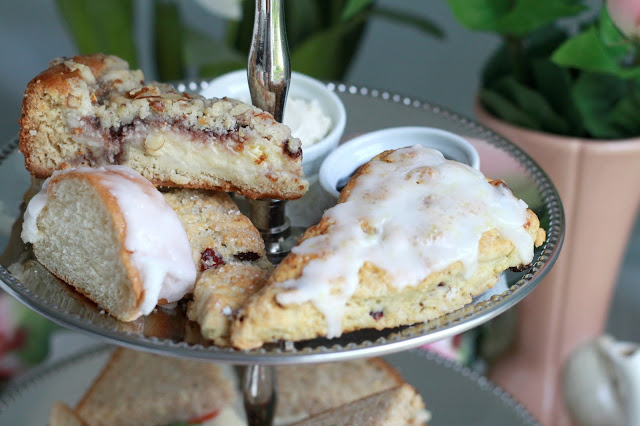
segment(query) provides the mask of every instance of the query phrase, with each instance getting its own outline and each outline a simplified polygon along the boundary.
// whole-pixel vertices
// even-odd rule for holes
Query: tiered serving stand
[[[504,180],[518,197],[523,199],[538,216],[548,236],[544,245],[537,249],[530,269],[520,272],[504,272],[505,286],[477,297],[471,304],[436,320],[382,331],[366,330],[345,334],[339,338],[268,344],[259,349],[246,351],[212,346],[201,336],[197,327],[186,319],[184,305],[180,304],[171,310],[158,309],[148,316],[131,323],[120,322],[107,315],[92,303],[55,278],[36,261],[29,246],[22,243],[20,236],[23,194],[29,189],[30,179],[14,139],[0,148],[0,203],[18,218],[6,245],[0,236],[0,248],[7,246],[0,258],[0,286],[21,302],[38,313],[65,327],[100,338],[114,344],[165,355],[246,366],[243,388],[247,418],[250,424],[271,424],[276,395],[273,365],[330,362],[385,355],[410,349],[458,334],[484,323],[512,307],[535,288],[552,267],[560,251],[565,228],[564,216],[560,199],[550,179],[531,158],[513,144],[478,124],[443,108],[418,99],[353,85],[329,83],[328,87],[336,92],[344,103],[348,116],[344,140],[365,132],[396,126],[428,126],[441,128],[468,137],[479,151],[483,172],[488,176]],[[253,102],[281,118],[289,82],[288,51],[284,35],[280,0],[257,0],[254,39],[248,73]],[[308,195],[294,202],[262,201],[251,207],[253,221],[259,224],[272,259],[279,259],[289,247],[285,205],[293,225],[309,226],[334,202],[313,179]],[[207,81],[184,81],[177,84],[178,89],[197,92],[207,87]]]

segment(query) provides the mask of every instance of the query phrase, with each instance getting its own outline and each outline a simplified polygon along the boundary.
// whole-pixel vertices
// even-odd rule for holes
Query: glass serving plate
[[[446,425],[539,425],[527,409],[508,393],[494,384],[485,377],[467,368],[427,351],[413,350],[389,356],[385,358],[421,395],[433,418],[427,423],[431,426]],[[47,425],[52,405],[58,400],[74,407],[80,400],[108,359],[113,348],[103,345],[67,356],[54,363],[38,367],[0,394],[0,425]],[[240,418],[244,417],[241,408],[236,407],[236,412]],[[446,383],[446,386],[434,386],[433,383]],[[467,409],[461,410],[461,405]]]
[[[481,169],[488,177],[503,179],[516,196],[523,199],[538,216],[548,236],[544,245],[536,250],[531,268],[522,272],[504,272],[500,286],[478,297],[469,305],[437,319],[413,325],[384,330],[366,330],[344,334],[339,338],[269,344],[255,350],[239,350],[211,345],[200,334],[197,325],[186,319],[184,305],[180,304],[172,310],[158,309],[148,316],[128,324],[112,318],[70,287],[54,277],[35,260],[29,246],[22,243],[20,236],[24,195],[30,189],[30,176],[24,168],[23,157],[17,150],[17,139],[0,146],[0,225],[10,229],[0,230],[0,285],[21,302],[42,315],[68,328],[102,338],[116,344],[168,355],[241,364],[284,364],[338,361],[361,357],[378,356],[413,348],[466,331],[483,323],[512,307],[536,287],[552,267],[560,251],[565,229],[564,215],[559,195],[549,178],[533,160],[515,145],[470,119],[428,102],[380,90],[350,85],[329,83],[329,87],[341,97],[347,112],[347,122],[343,141],[363,133],[390,127],[405,126],[425,126],[441,128],[468,137],[480,153]],[[294,225],[305,227],[317,222],[325,209],[336,202],[323,191],[315,178],[310,177],[312,184],[308,194],[301,199],[288,204],[288,213]],[[188,81],[176,84],[178,89],[197,92],[207,88],[207,81]]]

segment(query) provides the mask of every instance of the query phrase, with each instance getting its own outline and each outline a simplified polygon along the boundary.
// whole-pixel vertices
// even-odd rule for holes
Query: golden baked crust
[[[247,217],[242,215],[235,203],[226,193],[200,190],[187,190],[173,189],[164,194],[166,200],[176,212],[187,233],[192,249],[194,261],[200,273],[197,279],[192,300],[188,306],[187,314],[189,319],[199,324],[202,335],[220,346],[228,345],[229,330],[232,319],[249,297],[263,287],[271,270],[271,265],[267,259],[263,242],[258,231]]]
[[[49,418],[49,426],[87,426],[85,422],[76,415],[72,408],[62,402],[56,401],[52,406]]]
[[[296,199],[303,195],[309,187],[302,171],[302,153],[299,140],[291,136],[289,128],[275,121],[271,115],[254,107],[232,99],[205,99],[201,96],[178,92],[168,85],[155,83],[145,84],[142,71],[129,69],[126,62],[114,56],[97,54],[58,59],[28,84],[24,97],[20,122],[20,151],[24,154],[26,167],[34,177],[46,178],[56,170],[80,166],[97,166],[111,164],[122,164],[135,169],[157,186],[167,186],[235,191],[252,198]]]
[[[367,261],[359,270],[357,287],[346,304],[342,318],[342,333],[367,328],[382,329],[421,322],[432,319],[462,307],[471,302],[473,297],[494,286],[501,272],[509,268],[521,266],[520,257],[512,242],[503,236],[494,228],[483,234],[479,242],[478,268],[471,278],[464,277],[463,263],[458,261],[441,270],[424,277],[417,285],[400,288],[392,284],[392,279],[385,270]],[[310,301],[300,303],[282,304],[277,301],[277,296],[290,290],[278,284],[301,276],[304,266],[322,254],[298,254],[291,252],[274,271],[266,287],[251,298],[235,320],[232,331],[232,343],[235,347],[246,349],[258,347],[267,342],[282,340],[304,340],[328,335],[328,329],[324,314]],[[536,246],[541,245],[546,237],[536,215],[531,210],[527,210],[527,220],[524,226]],[[306,231],[298,244],[312,237],[331,233],[332,223],[326,216],[319,223]],[[338,202],[343,203],[348,199],[360,176],[370,173],[370,162],[359,169],[342,191]],[[375,159],[389,162],[390,150],[378,155]],[[495,185],[505,185],[500,181],[489,181]],[[363,222],[363,229],[369,225]]]
[[[360,399],[326,411],[291,425],[292,426],[316,426],[331,425],[335,426],[358,425],[368,425],[373,426],[396,425],[414,426],[425,425],[431,415],[426,409],[421,396],[413,387],[406,383],[397,387],[379,392]]]
[[[144,292],[140,271],[133,265],[130,251],[126,250],[125,243],[127,228],[125,218],[114,196],[102,182],[102,175],[70,171],[52,177],[48,183],[47,193],[49,200],[37,220],[38,228],[44,236],[43,240],[33,243],[33,249],[37,259],[53,274],[99,305],[113,316],[123,321],[132,321],[140,316],[139,308],[143,300]],[[97,279],[86,271],[102,268],[104,275],[112,278],[110,284],[111,294],[105,295],[103,290],[96,288]],[[75,212],[83,207],[93,209],[92,218],[97,218],[100,225],[87,226],[88,220],[80,222]],[[109,252],[102,252],[102,245],[93,246],[91,239],[100,238],[109,242]],[[92,267],[87,270],[88,263],[76,268],[78,259],[85,259],[94,254]],[[85,232],[67,232],[70,224],[75,222],[77,226],[85,226]],[[75,194],[78,198],[67,200],[70,194]],[[77,205],[76,201],[83,201],[83,206]],[[103,257],[99,258],[97,253],[102,253]],[[77,252],[82,247],[82,253]]]
[[[225,376],[220,367],[212,363],[166,357],[122,348],[118,348],[114,352],[96,379],[77,405],[75,410],[77,415],[90,425],[160,425],[183,421],[199,417],[230,406],[236,398],[232,382]]]
[[[276,367],[278,387],[278,398],[275,417],[275,424],[286,424],[356,400],[374,393],[401,385],[405,382],[399,372],[381,358],[370,358],[359,360],[321,364],[281,366]]]

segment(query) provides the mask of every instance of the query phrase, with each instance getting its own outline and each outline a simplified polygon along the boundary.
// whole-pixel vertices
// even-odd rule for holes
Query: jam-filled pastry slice
[[[113,316],[123,321],[132,321],[143,315],[151,313],[158,303],[169,303],[178,301],[193,290],[196,277],[196,271],[187,235],[175,212],[165,200],[162,194],[146,179],[132,169],[118,165],[95,168],[84,167],[56,172],[44,184],[40,192],[30,199],[25,213],[21,239],[33,245],[34,253],[39,262],[52,273],[82,293]]]
[[[462,307],[475,296],[494,286],[503,270],[532,263],[535,247],[543,243],[545,235],[537,217],[522,200],[517,199],[502,181],[488,180],[478,171],[463,164],[445,159],[440,152],[419,145],[382,153],[360,168],[342,191],[337,205],[327,210],[318,224],[308,229],[298,244],[274,271],[266,287],[252,297],[236,318],[232,330],[232,344],[239,348],[256,348],[267,342],[282,340],[303,340],[323,336],[331,338],[353,330],[372,328],[381,329],[426,321]]]
[[[202,335],[219,346],[227,346],[229,342],[229,329],[235,315],[248,298],[264,286],[272,267],[266,257],[264,243],[258,231],[247,217],[242,215],[234,201],[225,193],[213,191],[178,189],[172,189],[164,194],[166,200],[177,213],[180,220],[185,229],[192,248],[192,255],[198,274],[193,294],[193,300],[189,302],[187,313],[189,319],[199,324]]]
[[[95,54],[54,60],[49,67],[30,82],[25,91],[22,110],[20,138],[20,151],[24,154],[26,167],[33,176],[44,179],[57,170],[81,166],[125,165],[138,171],[157,186],[166,186],[236,191],[251,198],[295,199],[301,197],[309,187],[302,170],[302,153],[300,140],[292,136],[289,127],[275,121],[271,114],[233,99],[206,99],[197,95],[178,92],[167,84],[145,83],[141,70],[129,70],[128,64],[119,57]]]

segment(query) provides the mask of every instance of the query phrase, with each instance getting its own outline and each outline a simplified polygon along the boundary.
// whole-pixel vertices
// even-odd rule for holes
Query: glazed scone
[[[247,217],[242,215],[235,203],[226,193],[200,190],[173,189],[163,194],[170,206],[176,211],[181,222],[186,231],[192,250],[192,255],[198,271],[198,278],[194,289],[193,300],[189,302],[187,313],[189,319],[199,324],[202,335],[211,340],[217,345],[224,346],[229,344],[229,328],[233,317],[250,296],[264,286],[272,267],[266,257],[264,243],[258,231]]]
[[[78,290],[113,316],[123,321],[132,321],[151,312],[158,303],[171,303],[179,300],[192,291],[197,276],[187,235],[175,212],[156,188],[138,173],[123,166],[107,166],[98,168],[85,167],[57,172],[45,182],[41,191],[30,200],[25,213],[21,237],[27,243],[32,243],[35,256],[49,271]]]
[[[400,386],[371,395],[358,400],[324,412],[293,424],[297,426],[325,426],[329,425],[336,426],[365,425],[378,426],[415,426],[424,425],[430,419],[430,414],[425,408],[424,402],[419,394],[408,383]]]
[[[445,160],[440,152],[419,145],[382,153],[360,168],[342,191],[337,205],[327,210],[318,224],[308,229],[298,244],[273,272],[266,287],[255,295],[240,312],[233,326],[232,344],[241,349],[260,347],[263,343],[281,340],[303,340],[323,336],[331,338],[350,331],[369,328],[382,329],[426,321],[463,307],[475,296],[494,286],[503,270],[532,263],[535,246],[541,245],[546,237],[536,215],[500,181],[489,181],[478,171],[460,163]]]
[[[23,100],[20,136],[20,151],[24,154],[26,167],[34,177],[45,178],[57,170],[81,166],[125,165],[138,171],[157,186],[168,186],[237,191],[250,198],[296,199],[302,196],[309,187],[302,170],[302,151],[299,139],[292,137],[288,127],[276,122],[270,114],[233,99],[206,99],[201,96],[178,92],[167,84],[145,83],[141,70],[129,70],[128,64],[118,57],[96,54],[54,60],[49,67],[28,84]]]
[[[278,425],[288,424],[359,399],[380,391],[396,387],[404,383],[402,376],[389,364],[379,357],[352,361],[305,365],[289,365],[276,367],[278,390],[278,397],[274,423]]]
[[[108,425],[164,425],[175,422],[186,422],[192,419],[223,411],[234,403],[236,396],[233,382],[224,371],[222,367],[213,363],[168,357],[118,347],[113,353],[86,393],[75,407],[76,414],[91,426]]]

